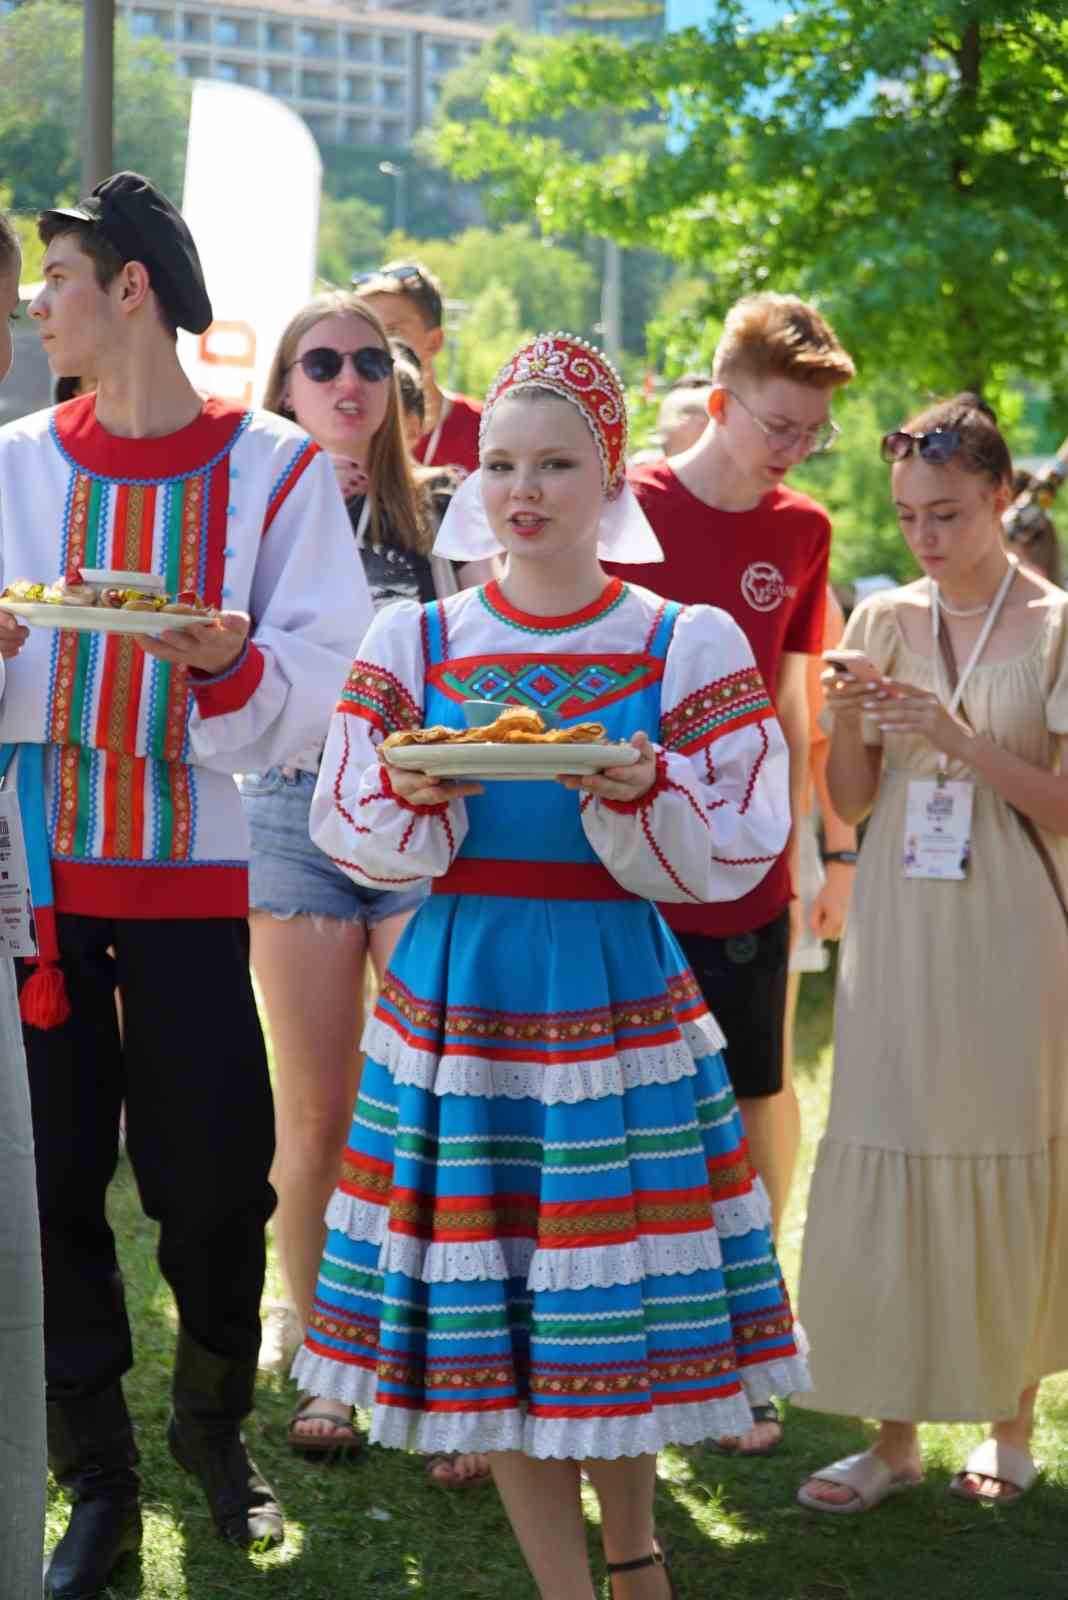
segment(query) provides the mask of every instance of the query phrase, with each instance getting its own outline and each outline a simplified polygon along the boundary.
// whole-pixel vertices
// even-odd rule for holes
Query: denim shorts
[[[250,908],[285,920],[301,914],[363,924],[369,929],[387,918],[415,910],[429,893],[429,880],[397,891],[379,891],[357,884],[343,872],[310,840],[309,813],[317,775],[311,772],[275,766],[262,773],[245,773],[238,781],[251,834],[250,863]]]

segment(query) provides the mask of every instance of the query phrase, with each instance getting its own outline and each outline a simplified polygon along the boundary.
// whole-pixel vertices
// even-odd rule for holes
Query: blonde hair
[[[714,360],[712,381],[722,386],[740,377],[759,379],[784,378],[824,390],[847,384],[855,375],[855,365],[826,321],[815,308],[796,297],[768,292],[744,297],[729,309]]]
[[[382,544],[383,527],[388,527],[400,546],[426,556],[433,539],[423,498],[418,489],[404,437],[396,376],[390,378],[386,415],[372,437],[366,469],[369,483],[371,541]],[[291,318],[283,333],[271,365],[263,403],[265,409],[286,417],[295,415],[284,403],[288,370],[295,360],[297,347],[306,333],[319,322],[332,317],[362,317],[375,331],[387,352],[391,344],[379,316],[356,294],[343,290],[331,290],[314,297]]]

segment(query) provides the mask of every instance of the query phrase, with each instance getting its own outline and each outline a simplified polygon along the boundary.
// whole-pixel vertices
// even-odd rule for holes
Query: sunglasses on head
[[[318,347],[306,352],[287,368],[287,372],[298,366],[310,381],[321,384],[333,381],[342,371],[345,360],[350,360],[357,375],[369,382],[381,382],[392,374],[394,363],[390,352],[380,347],[366,346],[350,352],[340,352],[328,347]]]
[[[357,274],[350,279],[350,286],[357,290],[369,282],[384,279],[393,279],[402,285],[415,284],[436,321],[440,323],[442,310],[441,298],[434,286],[428,282],[422,270],[416,264],[401,264]]]
[[[961,435],[956,429],[943,429],[923,434],[914,434],[901,430],[893,430],[885,434],[881,442],[881,458],[889,464],[906,460],[916,453],[926,462],[937,465],[946,463],[962,446]]]

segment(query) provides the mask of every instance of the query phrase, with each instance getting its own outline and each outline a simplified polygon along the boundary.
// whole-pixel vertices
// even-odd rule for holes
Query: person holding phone
[[[836,811],[848,822],[869,818],[839,967],[832,1104],[812,1181],[800,1286],[800,1314],[811,1339],[814,1391],[797,1402],[815,1409],[881,1419],[874,1447],[818,1471],[798,1494],[811,1511],[860,1513],[923,1478],[917,1426],[923,1420],[989,1422],[990,1436],[964,1463],[949,1487],[961,1497],[1009,1505],[1037,1474],[1028,1444],[1040,1378],[1068,1367],[1068,1078],[1064,1072],[1068,957],[1068,779],[1061,770],[1068,729],[1068,597],[1006,552],[1000,518],[1013,494],[1010,453],[988,407],[967,393],[924,411],[882,441],[901,530],[924,575],[917,581],[867,600],[854,613],[825,678],[834,725],[827,780]]]

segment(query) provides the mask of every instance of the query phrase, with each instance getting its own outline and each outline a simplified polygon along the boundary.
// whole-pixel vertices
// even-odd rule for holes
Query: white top
[[[609,872],[629,892],[658,901],[711,901],[739,899],[759,882],[785,847],[789,827],[788,758],[785,742],[744,634],[723,610],[697,605],[681,612],[663,667],[661,727],[646,730],[665,755],[664,776],[645,808],[622,813],[585,796],[581,816],[587,839]],[[466,802],[459,798],[440,811],[413,811],[384,792],[377,749],[386,733],[423,724],[425,670],[420,606],[403,601],[375,618],[333,719],[311,808],[312,839],[355,881],[379,889],[447,872],[467,833]],[[630,586],[621,602],[599,619],[560,633],[535,637],[488,609],[481,590],[467,590],[444,602],[451,661],[485,658],[640,654],[663,602],[647,590]]]

